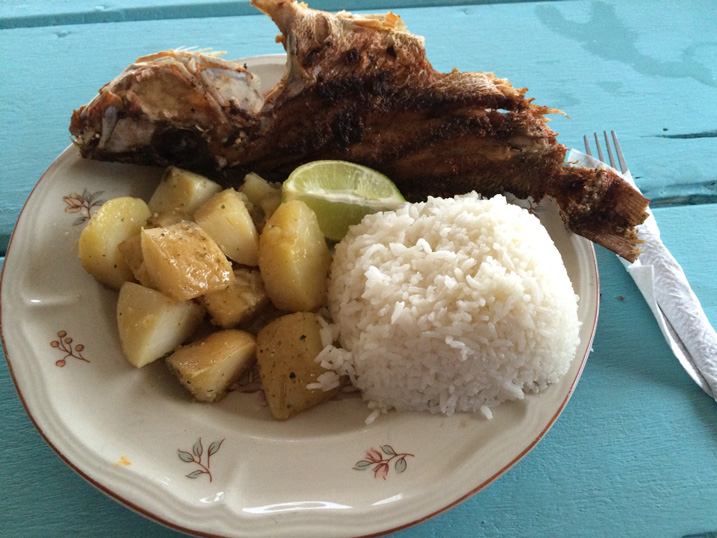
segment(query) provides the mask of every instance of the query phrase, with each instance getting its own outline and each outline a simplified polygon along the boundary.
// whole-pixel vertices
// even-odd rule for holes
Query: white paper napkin
[[[707,318],[698,299],[692,290],[681,267],[660,239],[660,232],[653,214],[648,210],[649,216],[643,224],[638,227],[638,237],[645,242],[639,247],[643,251],[634,263],[619,258],[640,290],[656,319],[659,327],[671,349],[689,375],[708,395],[717,400],[717,334]],[[572,148],[567,157],[568,161],[589,168],[606,167],[604,163]],[[636,185],[629,172],[624,173],[614,170],[637,189]]]

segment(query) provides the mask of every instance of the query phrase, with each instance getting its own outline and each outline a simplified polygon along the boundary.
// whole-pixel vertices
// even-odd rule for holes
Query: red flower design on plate
[[[374,478],[381,478],[385,480],[390,470],[392,464],[395,471],[399,474],[405,471],[407,467],[406,457],[416,457],[411,453],[397,453],[390,444],[380,445],[380,450],[373,447],[366,451],[363,459],[359,461],[354,465],[353,469],[363,471],[371,468],[374,474]]]
[[[74,358],[86,362],[91,362],[82,356],[82,351],[85,349],[83,344],[73,344],[73,339],[69,337],[67,331],[62,330],[57,333],[58,339],[50,342],[50,346],[59,350],[64,353],[64,357],[56,361],[56,366],[60,367],[64,367],[68,358]]]
[[[92,208],[102,205],[105,201],[98,198],[104,191],[98,191],[91,193],[85,188],[82,194],[74,192],[61,198],[66,204],[65,213],[82,213],[73,223],[73,225],[79,225],[84,223],[90,218]]]

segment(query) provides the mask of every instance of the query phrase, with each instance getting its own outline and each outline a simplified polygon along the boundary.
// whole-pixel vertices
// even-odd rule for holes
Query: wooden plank
[[[0,4],[0,29],[135,21],[148,20],[217,17],[252,15],[256,13],[249,0],[222,1],[210,0],[195,0],[190,3],[173,0],[139,0],[99,3],[86,0],[61,0],[53,2],[29,3],[16,4],[12,3]],[[387,3],[381,0],[314,0],[309,3],[312,8],[332,11],[373,10],[384,11],[389,9],[467,5],[506,4],[510,3],[552,1],[557,0],[393,0]]]
[[[633,172],[648,195],[663,203],[655,212],[665,242],[682,264],[712,323],[717,325],[717,293],[714,275],[717,205],[679,206],[692,200],[709,201],[715,192],[714,132],[717,116],[714,80],[717,50],[707,44],[717,41],[713,6],[706,2],[648,2],[573,2],[404,9],[399,10],[412,31],[426,36],[429,56],[438,69],[491,70],[530,90],[538,103],[562,107],[572,119],[556,117],[552,124],[566,145],[581,147],[583,133],[616,128]],[[717,531],[717,486],[715,405],[689,379],[665,345],[639,293],[614,255],[598,248],[602,293],[600,320],[593,352],[574,396],[550,433],[523,461],[478,496],[415,529],[396,533],[397,538],[464,536],[680,536]],[[21,206],[37,178],[69,141],[67,130],[70,111],[90,99],[99,88],[139,55],[178,45],[210,46],[228,50],[231,57],[279,52],[273,24],[261,15],[251,16],[22,28],[0,32],[5,74],[0,79],[0,180],[3,194],[0,204],[0,234],[7,238]],[[4,535],[21,537],[75,534],[79,536],[181,536],[127,510],[82,481],[52,451],[34,429],[14,391],[7,368],[0,368],[0,430],[4,432],[0,470],[0,510]]]
[[[249,0],[226,1],[198,0],[191,2],[178,2],[174,0],[144,0],[104,2],[94,2],[86,0],[61,0],[52,2],[32,2],[15,5],[4,3],[0,5],[0,29],[74,25],[79,24],[93,24],[165,19],[217,17],[253,14],[257,11],[249,4]]]

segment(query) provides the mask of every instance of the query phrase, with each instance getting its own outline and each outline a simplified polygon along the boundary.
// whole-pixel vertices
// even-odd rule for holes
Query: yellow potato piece
[[[153,213],[147,221],[145,228],[165,227],[185,221],[192,221],[192,216],[191,214],[172,211],[157,213]]]
[[[281,193],[279,190],[277,193],[273,194],[262,199],[259,204],[266,218],[270,218],[281,203]]]
[[[240,264],[254,266],[258,265],[258,257],[259,237],[253,220],[243,200],[244,196],[233,189],[226,189],[215,195],[197,209],[194,215],[195,222],[216,242],[227,257]]]
[[[258,206],[263,198],[277,196],[281,197],[281,188],[271,184],[256,173],[250,173],[245,176],[243,184],[238,189],[238,191],[246,195],[249,201]]]
[[[157,289],[177,300],[187,300],[211,292],[226,288],[234,279],[234,275],[231,264],[216,243],[195,223],[186,221],[166,227],[141,230],[141,248],[145,266],[149,277]]]
[[[298,312],[280,317],[261,330],[257,336],[257,362],[264,391],[272,416],[278,420],[285,420],[305,410],[315,406],[329,399],[338,391],[339,387],[326,391],[319,389],[307,389],[308,384],[317,382],[317,377],[328,371],[314,360],[323,348],[320,333],[321,325],[317,314],[304,312]]]
[[[201,322],[205,314],[205,310],[200,304],[193,301],[177,301],[155,290],[133,283],[125,283],[120,290],[117,305],[117,318],[120,340],[123,352],[129,363],[138,368],[142,367],[168,354],[189,338]]]
[[[282,193],[280,184],[273,185],[255,173],[249,173],[244,177],[244,182],[238,189],[239,192],[247,196],[248,201],[253,205],[261,208],[265,218],[269,218],[277,208],[281,202]]]
[[[135,281],[132,271],[118,247],[120,243],[140,232],[150,214],[147,204],[139,198],[127,197],[119,197],[107,201],[94,213],[80,235],[79,244],[79,256],[84,269],[100,282],[115,289],[119,289],[125,281]]]
[[[118,245],[119,250],[123,256],[134,276],[137,281],[144,286],[154,288],[153,284],[146,270],[141,248],[141,234],[139,233],[125,240]]]
[[[254,364],[256,353],[256,344],[255,337],[249,333],[237,330],[221,330],[202,339],[181,347],[166,359],[166,363],[197,401],[212,402],[224,397],[229,387],[237,381]]]
[[[200,205],[222,189],[219,184],[203,176],[171,165],[166,170],[158,186],[147,204],[153,213],[167,213],[171,212],[193,214]]]
[[[266,223],[260,236],[259,255],[259,266],[266,290],[273,304],[279,309],[289,311],[315,311],[324,303],[326,295],[328,270],[331,262],[331,255],[315,214],[304,202],[295,200],[280,205]]]
[[[251,319],[269,303],[269,299],[264,287],[259,271],[241,267],[234,270],[235,279],[230,285],[222,290],[206,294],[203,298],[206,308],[214,323],[224,328],[232,328]]]

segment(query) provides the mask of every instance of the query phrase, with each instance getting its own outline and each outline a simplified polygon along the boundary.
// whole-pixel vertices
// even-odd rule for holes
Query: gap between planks
[[[107,8],[96,3],[89,3],[76,7],[77,11],[67,12],[51,11],[14,15],[20,9],[16,7],[12,9],[13,14],[4,13],[5,9],[0,7],[0,30],[7,29],[72,25],[196,18],[225,17],[259,15],[259,11],[251,5],[249,0],[221,1],[196,0],[196,2],[159,5],[149,5],[121,8]],[[309,7],[327,11],[372,11],[383,12],[397,9],[484,5],[536,2],[556,2],[562,0],[313,0],[309,0]]]

